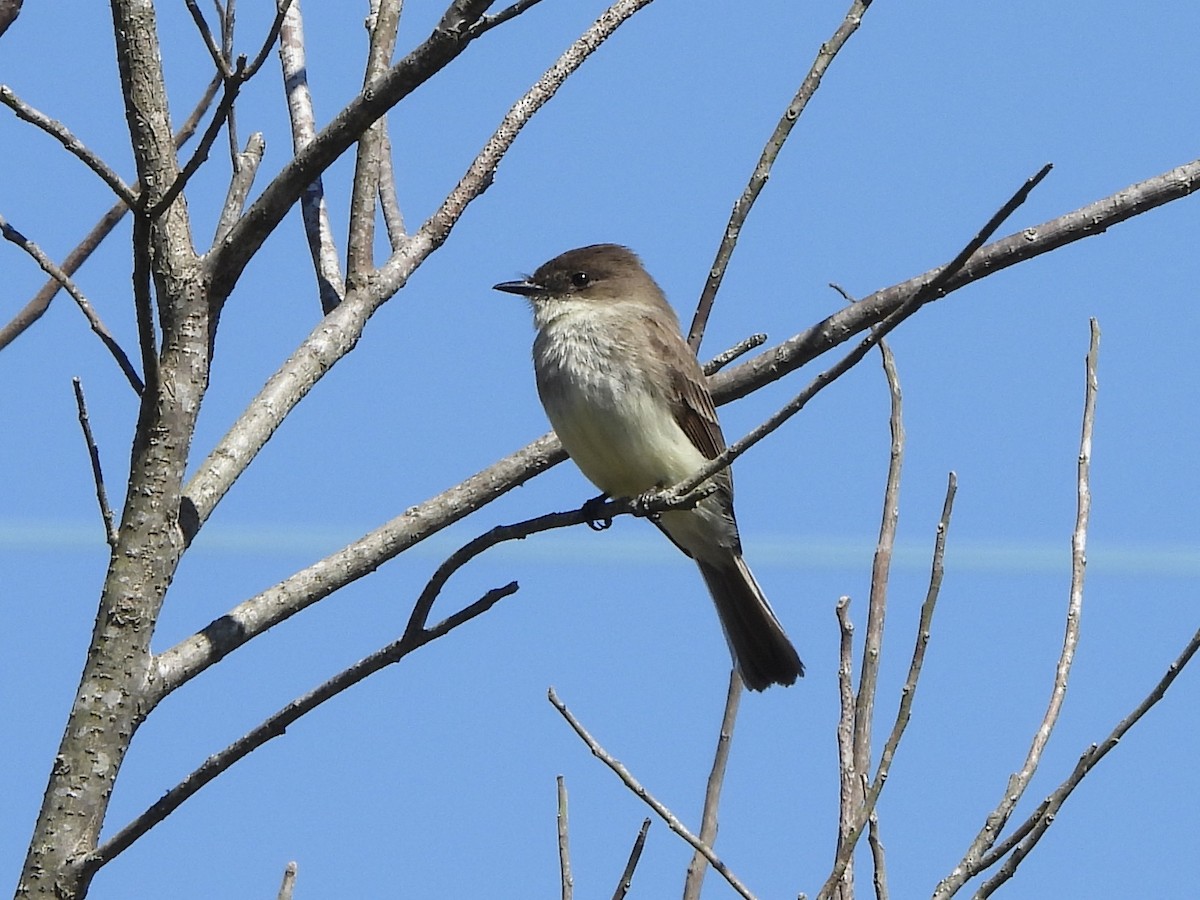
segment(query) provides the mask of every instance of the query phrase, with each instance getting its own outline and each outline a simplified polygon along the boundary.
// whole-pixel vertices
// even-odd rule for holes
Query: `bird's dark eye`
[[[587,286],[591,281],[590,276],[584,272],[576,272],[571,277],[571,284],[577,288],[582,288]]]

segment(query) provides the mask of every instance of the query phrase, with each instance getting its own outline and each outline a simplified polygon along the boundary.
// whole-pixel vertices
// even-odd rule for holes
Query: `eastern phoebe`
[[[564,252],[523,280],[496,284],[495,289],[528,297],[538,332],[532,349],[538,392],[548,417],[563,446],[585,476],[610,497],[632,497],[682,481],[724,450],[725,443],[703,372],[681,334],[677,318],[664,295],[633,252],[619,245],[599,244]],[[736,665],[747,687],[759,691],[774,683],[787,685],[803,674],[803,664],[743,559],[733,508],[731,472],[726,468],[711,478],[717,489],[691,509],[662,512],[655,523],[682,551],[697,562],[714,602]]]

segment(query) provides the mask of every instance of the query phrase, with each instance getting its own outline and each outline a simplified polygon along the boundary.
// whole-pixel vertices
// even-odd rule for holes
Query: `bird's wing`
[[[726,445],[705,376],[691,351],[678,332],[661,323],[658,319],[648,317],[643,321],[647,327],[652,347],[657,344],[656,358],[681,360],[683,364],[666,366],[658,373],[663,379],[673,417],[690,441],[706,459],[714,459],[725,449]],[[713,479],[732,490],[729,470],[725,469]]]
[[[674,371],[673,395],[676,401],[673,405],[673,413],[676,421],[692,443],[708,459],[713,459],[725,449],[725,441],[703,373],[697,365],[693,371]]]

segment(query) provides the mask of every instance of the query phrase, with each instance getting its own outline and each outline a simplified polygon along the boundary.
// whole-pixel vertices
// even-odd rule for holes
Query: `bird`
[[[725,450],[725,442],[703,371],[681,334],[678,318],[661,290],[632,249],[605,242],[566,251],[540,266],[531,276],[494,285],[494,289],[525,297],[531,304],[536,332],[532,351],[537,390],[547,416],[568,455],[585,476],[608,497],[634,498],[681,482]],[[695,561],[712,598],[737,670],[747,688],[760,692],[773,684],[790,685],[805,673],[802,661],[745,561],[734,512],[732,474],[727,466],[704,483],[712,490],[693,507],[664,511],[652,520],[680,550]]]

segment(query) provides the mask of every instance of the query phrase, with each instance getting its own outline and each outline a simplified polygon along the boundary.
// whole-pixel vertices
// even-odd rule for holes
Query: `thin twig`
[[[1152,690],[1130,714],[1120,721],[1101,743],[1091,745],[1083,752],[1070,775],[1009,838],[989,851],[980,862],[980,870],[988,868],[1010,850],[1014,852],[1005,862],[1004,867],[981,887],[975,897],[986,898],[1015,872],[1017,865],[1030,851],[1055,819],[1065,801],[1095,765],[1115,747],[1129,730],[1158,702],[1164,697],[1167,690],[1200,648],[1200,629],[1198,629]]]
[[[492,182],[497,166],[520,132],[536,112],[552,98],[564,82],[622,25],[654,0],[615,0],[572,44],[507,112],[497,128],[436,212],[431,215],[412,236],[400,253],[394,254],[379,270],[379,280],[371,286],[380,295],[390,296],[401,287],[413,267],[413,256],[427,254],[443,243],[470,203],[480,196]]]
[[[249,138],[245,150],[235,156],[234,170],[220,218],[214,236],[214,245],[221,242],[243,211],[250,190],[262,160],[265,149],[265,141],[261,132],[254,132]]]
[[[613,900],[624,900],[632,882],[633,875],[643,850],[651,820],[648,816],[643,822],[633,846],[631,852],[617,888],[613,896]]]
[[[238,57],[230,75],[224,79],[224,92],[212,119],[193,152],[172,183],[158,200],[148,211],[151,218],[157,217],[170,207],[205,161],[221,128],[231,117],[235,101],[241,89],[258,71],[278,37],[285,13],[292,0],[280,0],[281,7],[268,31],[258,55],[248,65],[245,56]]]
[[[1080,632],[1086,559],[1086,542],[1090,511],[1090,467],[1097,387],[1096,370],[1100,336],[1098,323],[1093,318],[1090,322],[1090,340],[1086,363],[1086,382],[1080,446],[1077,468],[1077,515],[1071,543],[1072,574],[1062,649],[1056,667],[1048,706],[1020,770],[1009,778],[1000,801],[987,818],[958,865],[936,888],[934,896],[938,900],[950,897],[968,880],[980,871],[979,864],[984,855],[996,842],[1037,770],[1042,754],[1061,713]]]
[[[364,128],[389,110],[460,55],[471,42],[466,30],[484,13],[491,0],[451,0],[430,36],[394,65],[367,90],[362,91],[342,109],[313,141],[289,161],[257,198],[222,245],[205,257],[206,270],[213,279],[209,297],[217,308],[226,301],[250,261],[266,239],[279,225],[312,180],[322,173],[360,137]],[[360,311],[366,317],[398,289],[398,284],[380,298],[373,298],[373,305]],[[433,248],[423,246],[413,259],[419,264]],[[361,333],[361,324],[354,328]]]
[[[854,0],[842,22],[828,41],[822,44],[816,58],[764,147],[747,184],[732,211],[700,298],[688,334],[688,342],[694,351],[698,351],[712,307],[743,225],[767,181],[776,158],[834,58],[857,29],[872,0]]]
[[[271,627],[379,567],[398,554],[567,459],[559,441],[549,433],[493,463],[454,486],[431,497],[349,545],[229,610],[225,615],[160,655],[156,693],[168,693]],[[354,308],[313,332],[289,361],[271,379],[243,415],[198,468],[185,489],[185,501],[196,515],[185,525],[187,537],[194,536],[289,411],[359,338],[369,307]],[[1142,181],[1035,227],[1022,230],[982,248],[959,274],[950,277],[942,288],[944,292],[960,289],[994,272],[1110,228],[1137,215],[1192,194],[1200,184],[1200,159]],[[730,403],[778,380],[833,347],[901,310],[944,270],[943,266],[880,290],[750,360],[717,374],[710,384],[716,404]]]
[[[279,53],[293,142],[294,153],[298,154],[313,142],[316,134],[315,116],[308,82],[305,41],[300,3],[295,0],[287,8],[280,34]],[[317,281],[319,298],[323,312],[327,314],[344,300],[346,288],[325,198],[322,178],[319,174],[305,188],[300,198],[301,215]],[[278,9],[284,9],[283,0],[278,0]]]
[[[728,466],[748,449],[770,434],[798,412],[821,390],[855,365],[887,334],[919,309],[924,304],[940,297],[945,286],[997,229],[1024,201],[1032,190],[1049,172],[1051,167],[1047,165],[1025,182],[1019,190],[1003,205],[957,255],[907,300],[882,319],[858,345],[830,368],[821,373],[787,404],[761,424],[683,481],[662,492],[676,497],[688,494],[714,474]]]
[[[481,17],[470,29],[471,36],[476,37],[491,29],[512,19],[541,2],[541,0],[520,0],[495,14]]]
[[[857,812],[864,802],[871,765],[871,746],[874,711],[886,616],[890,568],[894,549],[899,512],[899,498],[905,436],[903,422],[902,394],[892,352],[886,342],[881,339],[878,344],[889,390],[890,406],[889,418],[890,450],[879,536],[873,560],[866,627],[857,692],[853,704],[852,766],[842,776],[844,802],[839,842],[845,842],[854,828],[861,828]],[[852,897],[854,888],[853,855],[848,858],[839,889],[843,896]],[[872,807],[868,820],[872,836],[877,832],[877,811]],[[878,869],[875,882],[878,888]]]
[[[227,57],[221,47],[217,45],[215,38],[195,0],[185,0],[185,4],[199,31],[219,74],[225,79],[231,78],[233,74]],[[224,26],[224,17],[222,17],[222,26]]]
[[[248,80],[254,77],[265,62],[272,48],[279,37],[284,21],[292,4],[299,0],[277,0],[277,10],[275,18],[266,33],[262,44],[258,52],[245,68],[244,80]],[[233,5],[231,0],[230,8],[232,11]]]
[[[403,541],[393,540],[397,521],[412,525],[424,517],[416,508],[368,534],[348,546],[235,607],[198,632],[159,656],[155,686],[162,697],[268,627],[267,621],[274,625],[367,573],[357,565],[364,559],[373,559],[372,570],[428,535],[418,530]],[[680,498],[619,498],[602,504],[586,503],[575,511],[551,513],[509,525],[498,526],[466,543],[438,567],[415,604],[407,628],[414,634],[423,629],[432,606],[452,574],[469,561],[499,543],[521,539],[546,530],[609,520],[621,515],[648,516],[674,509],[690,508],[703,497],[703,490]],[[457,510],[459,519],[479,508],[455,502],[452,497],[474,493],[476,480],[470,478],[443,494],[437,506],[447,505]],[[305,603],[296,603],[292,598],[297,590],[306,594]],[[322,590],[314,594],[309,588],[320,583]],[[380,555],[381,541],[389,549]],[[549,443],[552,437],[546,436],[541,442]]]
[[[208,158],[211,148],[230,114],[239,91],[245,80],[244,59],[239,59],[232,76],[224,80],[224,90],[211,119],[188,159],[179,170],[177,175],[158,200],[145,213],[152,219],[157,218],[174,203],[194,175]]]
[[[651,795],[633,776],[626,767],[605,750],[588,732],[559,698],[552,686],[548,691],[548,699],[588,747],[592,754],[606,764],[634,794],[654,810],[673,832],[677,834],[705,857],[739,895],[747,900],[754,900],[754,896],[717,856],[712,849],[691,833],[667,807]]]
[[[98,504],[102,518],[107,542],[112,549],[116,548],[118,537],[113,512],[108,502],[98,448],[92,432],[80,377],[72,377],[72,383],[77,406],[78,418],[82,429],[90,460]]]
[[[872,856],[873,875],[872,879],[876,900],[889,900],[889,895],[886,870],[886,859],[885,850],[879,832],[878,815],[877,810],[872,810],[869,819],[868,841]]]
[[[221,34],[221,51],[223,59],[227,61],[234,59],[234,38],[236,1],[232,0],[223,9],[219,0],[215,0],[214,6],[220,22]],[[238,139],[236,112],[236,108],[231,108],[226,118],[226,132],[231,163],[231,168],[235,173],[238,169],[238,159],[240,143]]]
[[[382,116],[370,125],[358,139],[354,174],[352,183],[347,241],[347,276],[349,288],[365,283],[374,267],[373,258],[377,209],[376,205],[380,186],[380,178],[382,138],[386,130],[386,116]],[[368,19],[370,40],[363,80],[364,90],[388,70],[395,49],[401,4],[396,0],[371,0],[372,15]]]
[[[875,699],[885,625],[889,576],[898,523],[900,487],[905,435],[904,431],[902,395],[893,354],[885,341],[880,339],[879,344],[890,397],[889,427],[890,431],[890,454],[878,542],[873,561],[866,630],[854,716],[854,771],[865,778],[871,767],[871,738]]]
[[[408,634],[364,658],[307,694],[289,703],[239,739],[212,756],[104,843],[88,854],[81,865],[85,872],[93,872],[114,859],[196,793],[230,767],[270,740],[283,734],[290,725],[325,702],[387,666],[398,662],[417,649],[449,633],[461,625],[485,613],[501,600],[519,590],[516,581],[489,591],[477,600],[433,626],[415,634]]]
[[[835,863],[841,854],[843,845],[853,830],[855,815],[862,802],[861,778],[857,775],[854,748],[853,627],[849,614],[850,597],[842,595],[834,606],[839,629],[839,661],[838,672],[839,714],[836,734],[839,768],[839,797],[837,839],[835,853]],[[845,867],[838,889],[839,894],[853,894],[853,862],[852,857]]]
[[[1064,246],[1109,232],[1113,227],[1200,190],[1200,158],[1127,186],[1102,198],[1038,224],[1025,227],[979,249],[963,267],[943,284],[940,292],[945,296],[1008,268],[1027,262]],[[784,377],[836,346],[871,328],[923,291],[943,268],[939,267],[870,293],[857,304],[837,311],[777,345],[715,376],[709,384],[717,405],[732,402]]]
[[[144,389],[144,384],[125,352],[100,318],[94,307],[67,273],[54,263],[37,244],[29,239],[0,216],[0,236],[16,245],[35,261],[43,271],[55,279],[66,289],[86,318],[92,331],[97,335],[115,360],[135,392],[140,395]]]
[[[742,680],[735,667],[731,672],[725,705],[712,767],[706,786],[699,839],[710,848],[715,845],[718,829],[718,809],[743,687]],[[699,900],[707,867],[707,859],[697,850],[688,866],[683,893],[683,900]]]
[[[914,650],[907,677],[903,687],[895,721],[885,744],[873,779],[850,831],[839,849],[833,870],[817,895],[817,900],[831,897],[841,881],[843,872],[850,863],[857,842],[867,824],[888,776],[892,762],[909,720],[931,630],[932,620],[943,578],[945,545],[957,487],[956,475],[952,471],[948,477],[947,489],[935,540],[929,585],[926,596],[921,608]]]
[[[557,785],[557,843],[560,868],[561,894],[562,900],[572,900],[573,894],[573,877],[571,869],[569,847],[568,806],[568,797],[563,775],[558,775],[556,779]]]
[[[59,269],[72,277],[130,209],[124,201],[118,200],[62,262]],[[63,285],[57,278],[51,276],[34,297],[0,331],[0,349],[4,348],[42,316]],[[220,87],[221,81],[219,76],[213,79],[187,119],[175,134],[175,148],[183,146],[192,136]],[[141,189],[140,182],[134,182],[131,189],[136,195]]]
[[[6,85],[0,85],[0,102],[12,109],[19,118],[34,125],[54,138],[69,152],[81,161],[104,181],[122,201],[131,206],[136,200],[136,194],[97,154],[92,151],[63,124],[55,120],[24,102]]]
[[[385,124],[380,130],[379,161],[379,200],[392,253],[399,251],[403,245],[407,231],[398,196],[391,141]]]
[[[937,887],[934,898],[950,897],[980,870],[982,859],[995,844],[1037,769],[1043,752],[1061,712],[1080,632],[1086,562],[1086,543],[1091,504],[1090,489],[1090,467],[1096,396],[1098,387],[1096,375],[1100,333],[1097,321],[1091,318],[1089,350],[1086,358],[1085,393],[1077,471],[1077,515],[1071,543],[1072,572],[1063,644],[1055,671],[1049,703],[1020,771],[1010,776],[1003,795],[955,869]],[[1006,863],[1007,876],[992,876],[997,885],[1010,877],[1023,855],[1015,853]]]
[[[407,634],[417,634],[422,630],[436,599],[452,575],[470,561],[493,547],[505,542],[524,539],[537,533],[584,524],[609,523],[618,516],[627,515],[647,517],[670,510],[693,507],[702,497],[698,493],[677,498],[657,497],[649,498],[614,498],[600,503],[589,501],[577,509],[565,512],[553,512],[511,524],[495,526],[464,544],[441,563],[426,585],[415,604],[406,628]]]
[[[756,333],[744,339],[737,344],[714,357],[702,366],[704,373],[710,376],[751,350],[755,349],[766,342],[768,336],[764,333]]]
[[[298,869],[297,863],[293,861],[287,864],[277,896],[277,900],[292,900],[294,893],[295,882]]]

